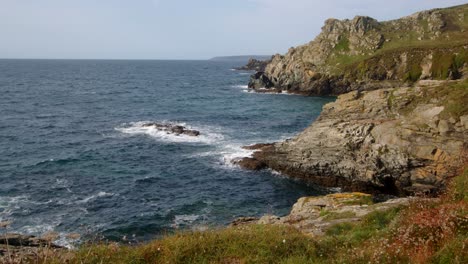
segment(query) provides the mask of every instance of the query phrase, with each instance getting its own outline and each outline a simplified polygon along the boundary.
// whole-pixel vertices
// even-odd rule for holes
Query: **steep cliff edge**
[[[377,192],[404,195],[420,192],[433,193],[443,189],[447,179],[457,174],[468,161],[468,80],[462,81],[421,81],[414,87],[389,88],[372,91],[355,91],[339,96],[336,102],[325,105],[319,118],[309,127],[293,139],[267,146],[262,146],[261,150],[254,153],[252,158],[244,160],[256,164],[253,168],[268,167],[292,177],[301,179],[325,186],[340,187],[347,191]]]
[[[380,22],[370,17],[358,16],[351,20],[344,20],[330,19],[326,21],[321,33],[311,43],[290,49],[286,55],[275,55],[265,69],[252,76],[248,87],[254,89],[265,88],[274,90],[285,90],[289,92],[310,95],[336,95],[359,89],[370,90],[378,88],[400,86],[406,83],[411,83],[421,79],[457,79],[467,74],[468,50],[468,4],[450,8],[425,11],[393,21]]]

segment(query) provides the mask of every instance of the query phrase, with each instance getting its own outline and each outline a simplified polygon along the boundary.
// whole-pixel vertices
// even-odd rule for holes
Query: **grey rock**
[[[264,147],[252,155],[248,162],[261,164],[291,177],[330,187],[342,187],[344,191],[358,191],[399,195],[406,195],[423,191],[432,194],[443,189],[447,179],[457,174],[467,150],[467,130],[459,131],[452,128],[447,121],[439,116],[444,107],[437,104],[420,102],[411,111],[407,109],[408,100],[421,97],[422,89],[414,88],[394,88],[363,92],[358,97],[356,91],[341,95],[335,102],[325,105],[321,115],[313,124],[291,140]],[[429,128],[434,120],[438,121],[436,129],[441,129],[444,133],[433,133]]]

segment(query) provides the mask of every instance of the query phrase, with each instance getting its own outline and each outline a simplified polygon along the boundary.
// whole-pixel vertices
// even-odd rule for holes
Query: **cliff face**
[[[403,195],[421,192],[431,193],[443,189],[447,179],[457,174],[459,169],[468,161],[468,110],[465,105],[468,100],[468,81],[448,83],[425,81],[415,87],[391,88],[365,92],[355,91],[339,96],[336,102],[325,105],[320,117],[309,127],[295,138],[267,147],[263,147],[261,151],[254,153],[253,160],[262,166],[266,166],[292,177],[299,178],[321,185],[333,187],[339,186],[348,191],[378,192]]]
[[[330,19],[326,21],[321,33],[311,43],[290,49],[286,55],[275,55],[264,71],[252,76],[249,87],[254,89],[267,88],[304,94],[315,95],[340,94],[363,87],[367,89],[381,88],[382,83],[376,85],[374,81],[381,81],[385,80],[400,84],[407,82],[412,82],[422,79],[457,79],[467,72],[465,64],[468,60],[468,4],[452,8],[425,11],[397,20],[381,22],[369,17],[358,16],[351,20],[342,20]],[[415,47],[418,49],[418,56],[413,57]],[[368,70],[374,73],[376,68],[379,74],[367,74]]]

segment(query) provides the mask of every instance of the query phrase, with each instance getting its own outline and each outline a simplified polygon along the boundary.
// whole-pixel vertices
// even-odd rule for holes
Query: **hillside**
[[[285,90],[289,92],[311,95],[336,95],[358,89],[371,89],[408,84],[423,79],[435,79],[440,80],[461,78],[468,73],[465,64],[468,60],[468,5],[463,5],[450,8],[424,11],[396,20],[380,22],[370,17],[358,16],[351,20],[328,19],[322,28],[322,32],[310,43],[290,49],[286,55],[275,55],[264,71],[252,76],[249,87],[253,89],[268,88],[272,91]]]

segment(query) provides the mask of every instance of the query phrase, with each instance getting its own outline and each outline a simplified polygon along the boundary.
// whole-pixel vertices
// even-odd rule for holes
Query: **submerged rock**
[[[168,134],[183,135],[191,136],[195,137],[200,135],[200,132],[196,130],[187,129],[186,127],[179,125],[172,124],[168,123],[147,123],[142,125],[142,127],[152,127],[158,130],[167,132]]]

